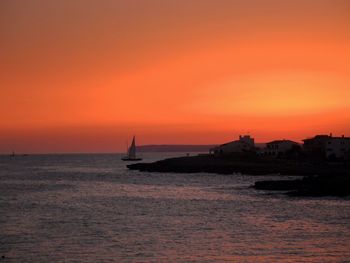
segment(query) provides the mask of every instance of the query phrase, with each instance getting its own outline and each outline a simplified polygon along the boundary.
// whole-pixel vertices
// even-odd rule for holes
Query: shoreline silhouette
[[[266,146],[262,148],[255,147],[254,139],[247,135],[243,136],[239,136],[239,140],[232,141],[215,147],[209,150],[209,154],[200,154],[196,156],[190,156],[174,158],[170,158],[151,163],[138,163],[126,166],[131,170],[136,170],[147,172],[190,173],[209,173],[233,175],[238,173],[244,175],[254,175],[305,176],[301,179],[289,181],[267,181],[257,182],[253,187],[259,190],[288,190],[287,194],[291,195],[320,196],[328,195],[343,196],[350,195],[350,138],[345,136],[335,137],[331,135],[317,135],[312,138],[304,139],[304,144],[300,145],[290,140],[276,140],[266,143]]]

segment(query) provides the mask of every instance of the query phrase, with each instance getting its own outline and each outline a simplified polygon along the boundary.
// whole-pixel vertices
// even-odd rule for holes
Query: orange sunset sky
[[[346,0],[229,0],[126,0],[120,1],[54,0],[2,0],[0,4],[0,153],[17,152],[107,152],[124,151],[126,142],[135,133],[139,144],[215,144],[234,139],[240,134],[250,133],[258,142],[286,138],[299,141],[319,133],[350,136],[350,1]]]

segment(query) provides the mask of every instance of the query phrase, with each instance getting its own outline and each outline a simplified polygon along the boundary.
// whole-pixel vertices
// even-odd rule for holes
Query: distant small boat
[[[134,136],[131,144],[127,151],[127,155],[121,158],[121,160],[126,161],[139,161],[143,159],[141,158],[137,158],[136,153],[136,147],[135,140],[135,136]]]

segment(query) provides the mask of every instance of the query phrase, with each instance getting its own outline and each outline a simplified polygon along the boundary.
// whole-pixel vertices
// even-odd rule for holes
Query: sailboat
[[[143,159],[141,158],[137,158],[136,153],[136,147],[135,140],[135,136],[134,136],[131,144],[127,151],[127,155],[121,158],[124,161],[139,161]]]

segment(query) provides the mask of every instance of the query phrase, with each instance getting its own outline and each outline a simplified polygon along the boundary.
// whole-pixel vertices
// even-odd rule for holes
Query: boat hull
[[[140,161],[143,159],[141,158],[134,158],[124,157],[120,159],[123,161]]]

